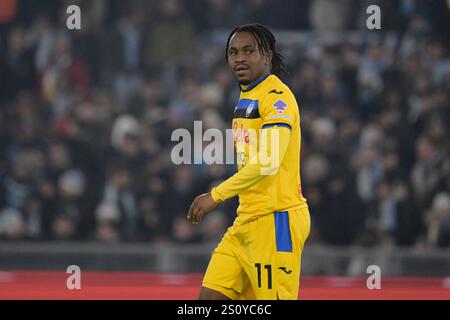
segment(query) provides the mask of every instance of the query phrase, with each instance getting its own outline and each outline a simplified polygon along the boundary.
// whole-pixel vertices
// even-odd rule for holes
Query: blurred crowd
[[[261,22],[273,29],[279,41],[279,50],[285,54],[289,75],[283,77],[299,101],[303,136],[301,168],[304,193],[309,203],[312,219],[310,242],[338,245],[441,247],[450,246],[450,158],[449,127],[450,101],[449,8],[446,1],[408,0],[389,1],[319,0],[297,1],[249,0],[68,1],[0,0],[0,240],[74,240],[172,242],[192,243],[218,240],[234,218],[237,199],[230,200],[210,214],[202,224],[194,227],[184,218],[193,198],[232,174],[236,168],[229,165],[174,165],[171,160],[171,133],[178,128],[192,129],[194,120],[202,120],[203,128],[230,128],[232,111],[239,96],[239,90],[224,60],[225,41],[231,29],[240,23]],[[379,4],[382,14],[382,31],[366,30],[366,9],[369,4]],[[66,7],[77,3],[81,8],[81,30],[69,31],[66,27]]]

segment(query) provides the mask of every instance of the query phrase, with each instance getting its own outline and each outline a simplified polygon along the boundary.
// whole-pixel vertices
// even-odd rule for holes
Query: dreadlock
[[[268,28],[263,25],[259,24],[247,24],[245,25],[237,26],[229,35],[227,41],[225,56],[226,61],[228,62],[228,52],[230,40],[232,36],[236,33],[241,32],[247,32],[251,33],[256,40],[258,45],[259,51],[263,55],[271,50],[273,54],[272,61],[272,65],[271,72],[279,77],[283,73],[287,73],[284,63],[284,58],[282,54],[276,50],[276,41],[274,36]]]

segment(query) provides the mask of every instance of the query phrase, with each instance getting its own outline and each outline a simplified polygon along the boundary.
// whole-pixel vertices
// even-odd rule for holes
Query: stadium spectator
[[[426,218],[428,224],[427,237],[427,244],[431,247],[448,247],[450,244],[450,196],[448,192],[443,192],[436,195],[433,199],[431,210],[427,213]]]
[[[27,90],[31,91],[36,88],[36,83],[37,79],[36,74],[36,69],[34,63],[34,52],[27,42],[26,35],[26,31],[23,27],[13,26],[7,36],[7,46],[2,55],[2,84],[1,89],[0,102],[9,102],[18,96],[17,95],[23,91]]]

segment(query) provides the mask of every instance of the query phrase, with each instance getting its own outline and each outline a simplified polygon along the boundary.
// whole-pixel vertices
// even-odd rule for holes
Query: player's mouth
[[[234,68],[235,72],[239,72],[246,71],[249,69],[249,66],[240,64],[241,65],[238,65]]]
[[[242,64],[237,66],[234,69],[235,73],[238,77],[245,76],[246,72],[247,74],[249,70],[249,66],[243,65]]]

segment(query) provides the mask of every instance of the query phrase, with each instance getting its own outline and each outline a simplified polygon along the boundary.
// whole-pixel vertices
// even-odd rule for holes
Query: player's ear
[[[273,53],[271,50],[267,50],[269,51],[266,51],[264,57],[264,61],[265,65],[270,65],[272,63]]]

